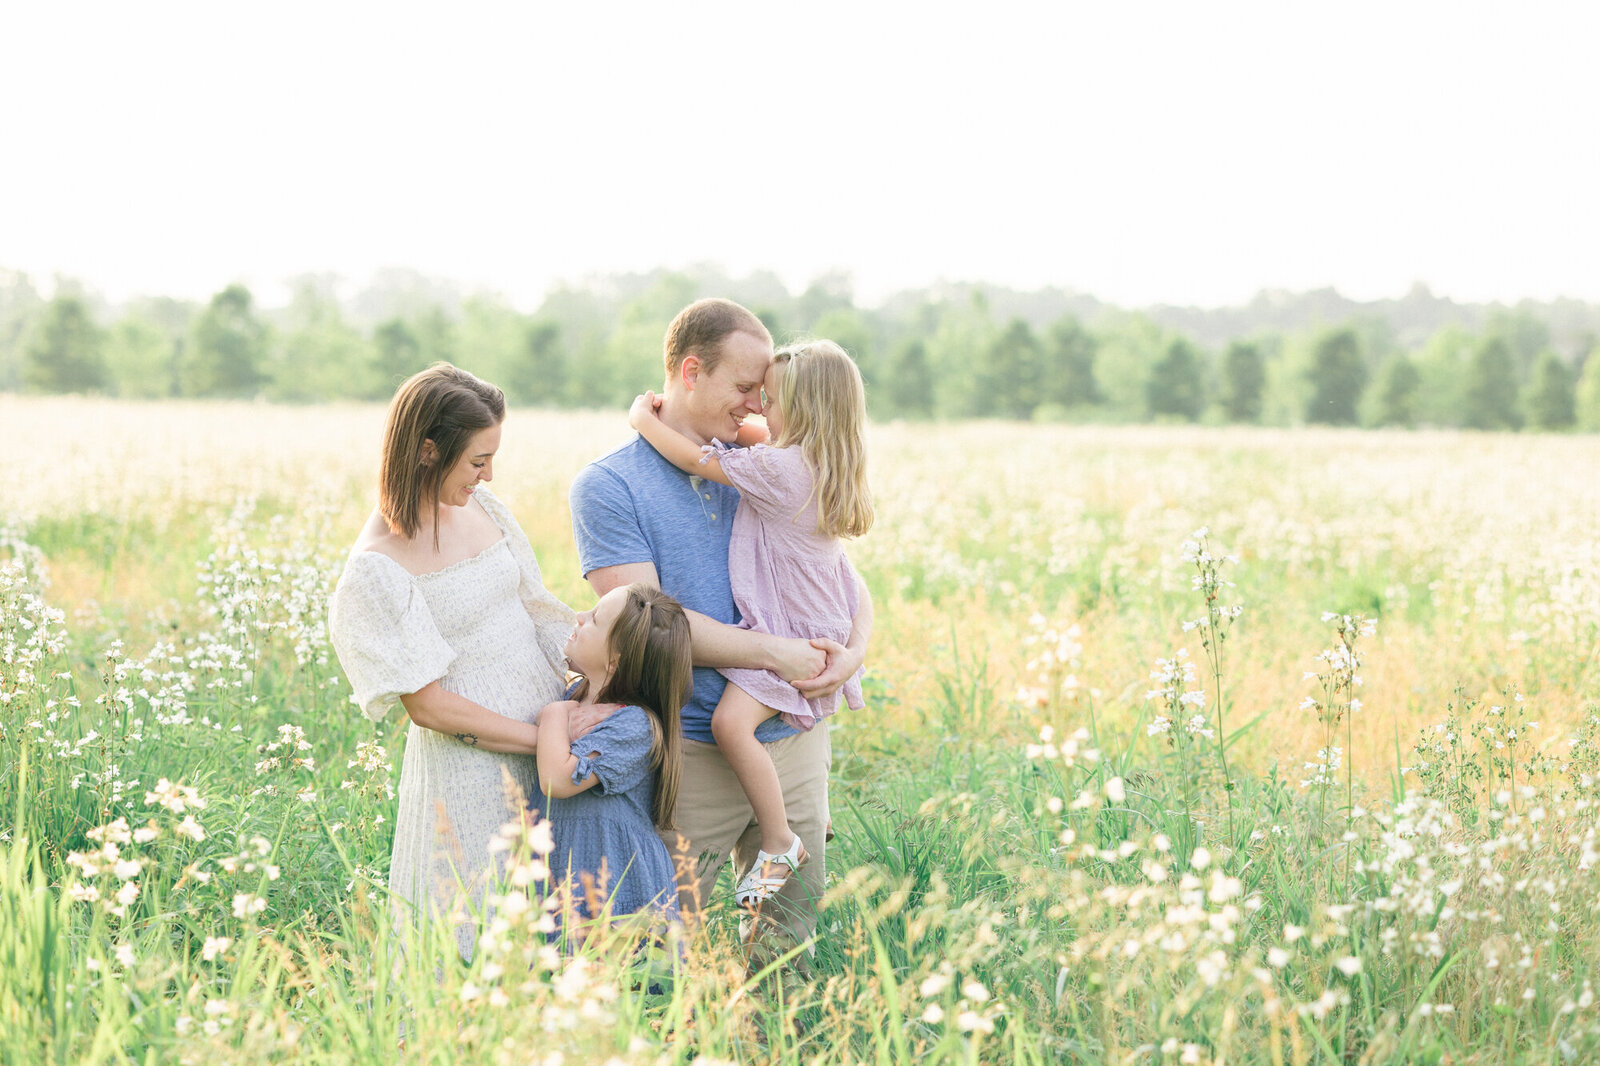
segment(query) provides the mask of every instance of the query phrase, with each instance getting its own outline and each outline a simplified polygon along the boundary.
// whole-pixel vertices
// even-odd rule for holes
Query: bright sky
[[[1594,74],[1600,6],[1586,2],[1038,3],[460,3],[9,3],[0,8],[0,267],[80,277],[118,300],[140,292],[204,298],[234,279],[249,282],[268,303],[290,275],[331,271],[358,283],[390,265],[499,290],[528,310],[557,279],[714,261],[735,272],[772,268],[794,288],[832,268],[852,275],[861,302],[942,279],[1075,288],[1121,304],[1244,302],[1259,289],[1333,286],[1358,299],[1402,295],[1415,279],[1461,300],[1600,296],[1600,82]]]

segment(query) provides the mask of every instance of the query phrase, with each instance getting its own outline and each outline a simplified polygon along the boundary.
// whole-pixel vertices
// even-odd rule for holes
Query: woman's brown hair
[[[638,706],[647,711],[652,730],[651,766],[658,772],[652,814],[657,829],[672,830],[681,770],[680,710],[692,693],[693,675],[690,623],[679,601],[650,584],[636,583],[627,586],[624,602],[612,624],[608,639],[608,653],[613,665],[610,678],[595,698],[596,702]],[[573,695],[577,699],[584,699],[588,683],[585,679]]]
[[[443,478],[459,460],[474,434],[504,422],[505,399],[501,389],[442,361],[412,376],[399,387],[390,405],[384,438],[379,480],[379,510],[391,532],[411,540],[420,530],[422,509],[431,499],[435,549],[438,545],[438,494]]]

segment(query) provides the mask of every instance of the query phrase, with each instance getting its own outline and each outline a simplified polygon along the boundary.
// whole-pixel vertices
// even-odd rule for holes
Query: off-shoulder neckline
[[[413,573],[391,556],[375,549],[362,549],[351,552],[351,560],[359,556],[370,555],[387,561],[413,581],[440,576],[479,561],[496,548],[509,543],[510,537],[504,525],[491,508],[487,506],[475,491],[473,499],[500,532],[500,537],[473,555],[447,565],[439,569],[422,573]],[[483,487],[484,494],[490,499],[497,499]]]

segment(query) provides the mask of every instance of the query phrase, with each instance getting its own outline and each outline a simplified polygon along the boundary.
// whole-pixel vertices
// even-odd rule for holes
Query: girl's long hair
[[[652,732],[651,766],[657,773],[652,815],[657,829],[672,830],[681,770],[680,710],[692,693],[693,673],[689,619],[677,600],[651,585],[637,583],[627,586],[625,599],[608,635],[608,654],[614,665],[611,676],[595,697],[596,702],[639,706],[647,712]],[[590,682],[586,679],[577,687],[575,698],[584,699]]]
[[[874,523],[875,513],[866,474],[866,410],[864,385],[857,366],[840,346],[826,339],[784,346],[775,354],[775,363],[786,364],[777,399],[783,422],[776,447],[799,446],[813,477],[812,497],[817,500],[818,530],[827,537],[855,537],[865,534]]]

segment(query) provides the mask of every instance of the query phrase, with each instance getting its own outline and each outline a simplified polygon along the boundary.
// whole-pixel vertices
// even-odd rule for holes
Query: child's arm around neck
[[[684,472],[730,486],[731,482],[724,471],[714,451],[703,452],[698,445],[663,422],[656,407],[654,393],[646,393],[636,398],[629,412],[630,425],[667,460]]]

